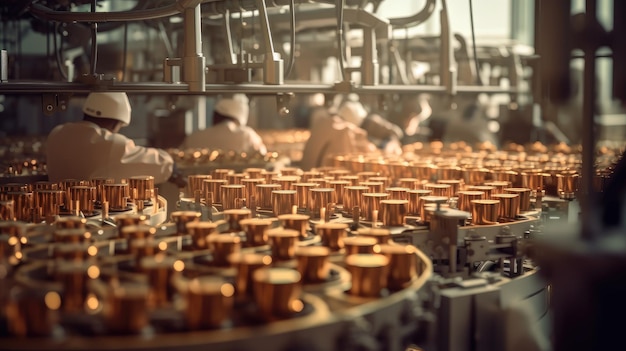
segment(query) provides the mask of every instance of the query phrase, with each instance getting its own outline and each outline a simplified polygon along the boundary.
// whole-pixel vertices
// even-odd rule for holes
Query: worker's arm
[[[120,158],[120,174],[125,174],[126,176],[141,175],[149,175],[154,177],[156,184],[162,183],[168,181],[172,175],[174,170],[174,162],[171,156],[165,150],[154,148],[139,146],[134,143],[134,141],[118,134],[116,144],[122,146],[123,144],[123,152]]]

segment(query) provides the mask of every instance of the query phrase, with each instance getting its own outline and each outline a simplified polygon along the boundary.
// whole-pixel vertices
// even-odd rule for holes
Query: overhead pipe
[[[122,22],[148,20],[168,17],[179,14],[190,8],[194,8],[202,3],[217,1],[220,0],[179,0],[171,4],[153,9],[127,11],[109,12],[79,12],[57,11],[36,3],[30,4],[29,9],[31,14],[42,19],[46,20],[62,22],[90,22],[94,23],[101,22]]]

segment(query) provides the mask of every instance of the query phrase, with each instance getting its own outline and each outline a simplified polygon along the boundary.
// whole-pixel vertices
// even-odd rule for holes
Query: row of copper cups
[[[115,184],[114,179],[102,178],[96,178],[89,180],[67,180],[60,182],[39,181],[32,184],[23,184],[13,183],[0,186],[0,212],[3,220],[15,220],[31,222],[40,222],[62,214],[82,214],[86,216],[94,215],[97,208],[101,208],[104,212],[129,210],[128,204],[130,200],[136,204],[139,210],[143,210],[145,203],[157,197],[158,193],[152,176],[134,176]]]

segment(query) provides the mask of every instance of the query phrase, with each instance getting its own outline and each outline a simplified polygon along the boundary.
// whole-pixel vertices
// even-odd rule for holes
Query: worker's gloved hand
[[[177,168],[176,164],[174,164],[172,174],[168,180],[168,182],[170,182],[176,185],[180,188],[185,188],[187,185],[187,180],[186,178],[181,171]]]

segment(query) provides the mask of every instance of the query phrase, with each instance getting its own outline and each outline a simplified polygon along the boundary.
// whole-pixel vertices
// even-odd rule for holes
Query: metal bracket
[[[42,110],[45,115],[51,115],[58,111],[63,112],[67,110],[68,103],[70,96],[69,94],[42,94]]]

